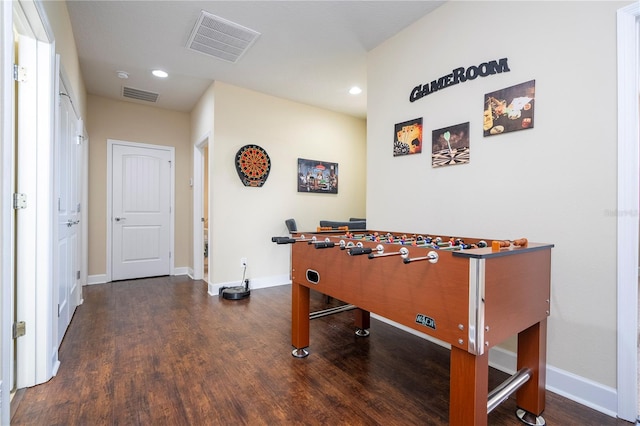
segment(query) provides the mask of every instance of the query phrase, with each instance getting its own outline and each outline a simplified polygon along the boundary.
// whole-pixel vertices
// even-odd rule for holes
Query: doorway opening
[[[210,203],[209,184],[209,136],[207,135],[194,145],[193,154],[194,173],[193,182],[193,279],[209,282],[209,270],[211,265],[210,248],[210,228],[209,207]]]
[[[203,201],[203,219],[204,257],[204,262],[203,279],[208,282],[209,272],[209,186],[208,184],[209,180],[208,153],[209,149],[207,144],[203,148],[203,155],[204,159],[203,164],[203,189],[202,193]]]

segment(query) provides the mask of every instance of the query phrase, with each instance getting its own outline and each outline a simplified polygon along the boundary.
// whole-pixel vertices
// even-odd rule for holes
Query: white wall
[[[315,230],[320,220],[346,220],[350,217],[360,217],[365,215],[366,124],[364,120],[259,93],[216,81],[212,90],[208,90],[193,112],[204,115],[197,119],[192,115],[192,138],[195,144],[201,139],[201,135],[211,132],[210,145],[210,208],[209,227],[211,231],[209,266],[209,282],[215,285],[236,284],[242,279],[241,258],[248,258],[247,275],[256,287],[289,283],[290,269],[290,247],[273,244],[270,237],[288,235],[284,220],[295,217],[299,230]],[[339,163],[339,194],[310,194],[297,192],[297,161],[298,157]],[[259,188],[246,187],[241,183],[235,168],[235,156],[240,147],[254,143],[265,149],[271,159],[271,170],[265,185]],[[212,111],[214,116],[213,125],[210,120]]]
[[[616,210],[616,11],[630,2],[589,1],[547,2],[506,2],[456,1],[447,3],[369,54],[367,173],[367,214],[369,227],[452,236],[474,236],[492,239],[527,237],[530,241],[555,243],[552,258],[552,301],[548,329],[548,364],[608,387],[616,387],[616,215],[611,213]],[[486,138],[482,135],[483,94],[536,79],[535,128]],[[470,164],[433,169],[429,153],[432,130],[470,121]],[[447,74],[459,66],[468,66],[507,56],[511,71],[451,86],[411,103],[408,96],[412,88]],[[393,124],[424,116],[424,144],[423,154],[392,158]],[[404,210],[392,207],[388,200],[411,201]]]

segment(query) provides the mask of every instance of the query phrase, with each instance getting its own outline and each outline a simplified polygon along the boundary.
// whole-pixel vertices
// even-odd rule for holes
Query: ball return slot
[[[308,242],[308,244],[314,244],[316,249],[329,248],[339,246],[343,251],[347,245],[343,239],[338,243],[331,242],[329,238],[325,238],[325,241],[319,242],[318,243],[316,235],[310,238],[306,238],[302,234],[299,238],[281,237],[273,236],[271,241],[279,245],[284,244],[293,244],[297,242]],[[309,319],[315,319],[351,310],[356,309],[356,306],[348,304],[322,310],[310,312]],[[307,280],[313,284],[317,284],[320,280],[320,276],[317,271],[307,270],[306,275]],[[295,350],[291,353],[297,357],[303,357],[308,355],[308,352],[303,349],[301,350]]]

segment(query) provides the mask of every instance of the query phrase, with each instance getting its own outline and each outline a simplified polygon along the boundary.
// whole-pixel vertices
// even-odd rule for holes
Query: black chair
[[[295,219],[292,218],[290,219],[285,220],[285,223],[290,234],[291,233],[297,232],[297,227]]]

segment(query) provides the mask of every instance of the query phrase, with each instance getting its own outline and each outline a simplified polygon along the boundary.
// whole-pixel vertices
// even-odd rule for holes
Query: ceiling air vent
[[[238,61],[260,35],[260,33],[204,11],[202,11],[194,27],[187,43],[187,48],[202,53],[230,62],[234,63]]]
[[[129,87],[124,86],[122,89],[122,96],[127,98],[149,102],[153,102],[154,104],[158,100],[159,94]]]

